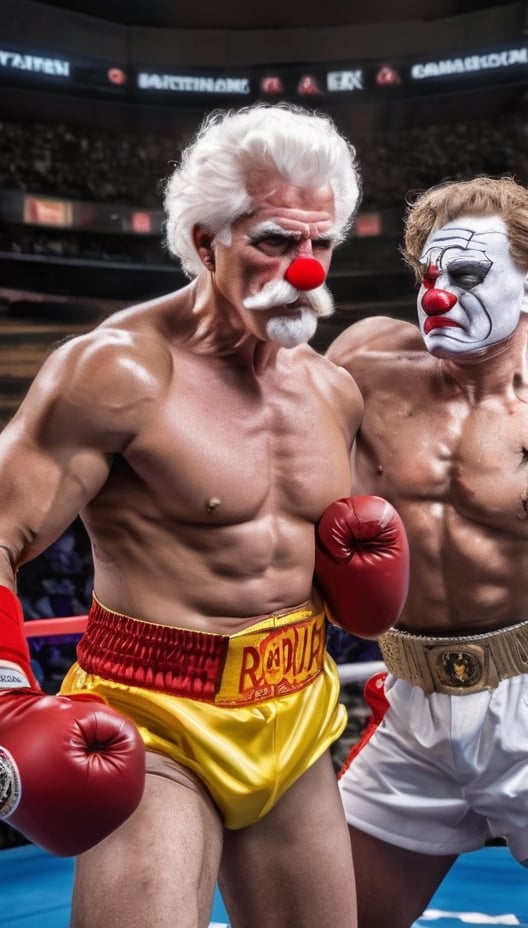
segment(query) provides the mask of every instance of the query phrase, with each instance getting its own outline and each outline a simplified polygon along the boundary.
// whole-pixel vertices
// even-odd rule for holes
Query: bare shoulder
[[[173,363],[172,356],[160,326],[144,307],[137,307],[111,317],[89,332],[65,341],[48,358],[37,375],[21,408],[28,422],[46,422],[51,426],[55,420],[59,429],[71,428],[74,433],[93,431],[99,435],[107,431],[117,437],[134,434],[141,416],[156,400],[170,379]]]
[[[359,426],[363,412],[363,399],[357,383],[351,373],[343,367],[335,364],[328,358],[305,346],[295,350],[306,360],[307,383],[313,387],[327,409],[325,415],[328,419],[333,417],[341,422],[342,427],[351,442]]]
[[[359,393],[357,386],[353,377],[344,367],[336,364],[330,356],[317,353],[312,349],[301,348],[297,351],[307,351],[311,352],[308,356],[309,362],[308,368],[312,377],[317,379],[318,383],[323,391],[330,391],[330,393],[338,393],[343,394],[344,398],[349,400],[356,397]]]
[[[371,353],[381,354],[386,353],[391,355],[410,352],[424,352],[424,344],[417,326],[408,322],[383,316],[377,316],[364,319],[348,327],[333,341],[326,352],[326,356],[334,363],[342,366],[349,370],[354,367],[359,357]]]

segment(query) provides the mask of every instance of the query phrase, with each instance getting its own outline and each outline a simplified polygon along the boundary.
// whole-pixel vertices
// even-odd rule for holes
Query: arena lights
[[[284,98],[293,102],[313,97],[325,105],[348,100],[354,103],[370,103],[414,97],[426,93],[439,93],[449,84],[451,91],[463,90],[466,85],[481,86],[525,80],[528,70],[528,42],[519,41],[486,49],[474,50],[429,60],[422,58],[371,59],[360,62],[345,61],[297,65],[293,64],[248,67],[227,71],[223,69],[188,69],[175,71],[151,70],[143,63],[139,68],[131,57],[125,61],[107,61],[77,57],[66,58],[50,50],[10,47],[5,44],[0,49],[0,83],[28,86],[51,86],[56,90],[96,97],[104,95],[139,105],[153,96],[168,100],[177,97],[182,104],[209,106],[213,97],[218,102],[236,100],[245,103],[252,100]]]
[[[24,195],[23,208],[24,223],[54,227],[68,228],[73,226],[73,205],[70,201],[49,197],[41,197],[33,195]]]

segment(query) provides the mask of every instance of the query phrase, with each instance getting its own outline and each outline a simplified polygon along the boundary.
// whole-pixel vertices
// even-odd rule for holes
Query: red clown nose
[[[325,279],[326,275],[324,268],[320,262],[314,258],[308,257],[297,257],[289,266],[285,274],[286,281],[297,290],[306,291],[315,289],[322,285]]]

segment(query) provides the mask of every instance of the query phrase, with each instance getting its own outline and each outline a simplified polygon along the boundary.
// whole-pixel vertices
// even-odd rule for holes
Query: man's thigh
[[[358,902],[358,928],[410,928],[422,914],[438,887],[456,859],[456,855],[432,855],[413,852],[383,841],[351,827],[352,848],[355,865]]]
[[[226,831],[220,878],[220,888],[231,919],[232,928],[354,928],[356,922],[354,875],[349,837],[331,760],[328,753],[320,758],[282,797],[275,807],[258,823],[239,831]]]
[[[147,773],[144,797],[138,808],[123,825],[97,846],[84,854],[76,861],[71,928],[99,928],[110,925],[114,928],[144,928],[147,924],[161,928],[185,928],[208,925],[222,847],[222,826],[216,808],[203,788],[197,788],[195,778],[182,770],[176,777]]]

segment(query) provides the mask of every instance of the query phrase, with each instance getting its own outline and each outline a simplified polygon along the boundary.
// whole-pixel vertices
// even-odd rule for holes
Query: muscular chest
[[[291,384],[263,395],[259,390],[242,391],[238,383],[220,379],[188,385],[184,395],[176,390],[159,405],[152,423],[142,431],[126,456],[134,474],[148,485],[153,497],[176,518],[196,519],[211,513],[223,522],[246,521],[267,510],[285,512],[316,520],[329,501],[350,492],[350,475],[347,441],[336,419],[318,396]]]
[[[448,503],[468,517],[499,526],[526,519],[528,488],[528,411],[521,402],[509,404],[495,399],[475,406],[459,401],[436,403],[423,395],[404,400],[394,408],[390,424],[381,401],[371,404],[362,426],[363,436],[360,453],[361,468],[378,484],[378,491],[394,499]]]

